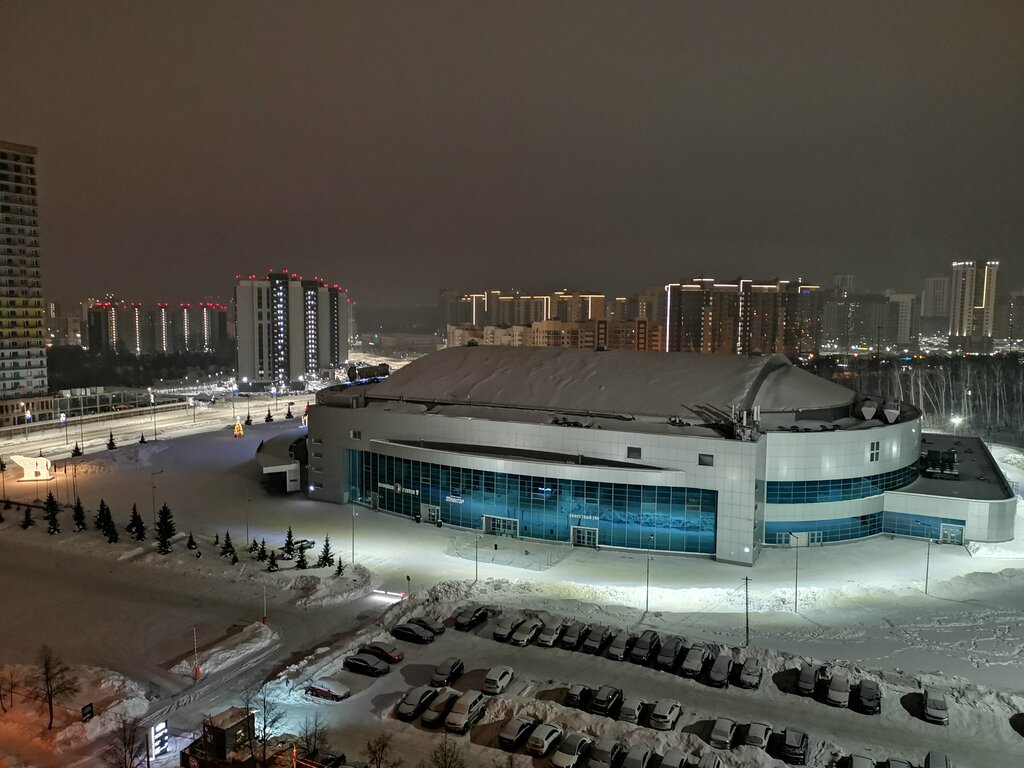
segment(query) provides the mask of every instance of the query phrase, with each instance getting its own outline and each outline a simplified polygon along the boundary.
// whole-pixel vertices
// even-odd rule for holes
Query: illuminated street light
[[[964,419],[960,416],[954,416],[949,420],[953,427],[953,435],[956,436],[958,427]]]

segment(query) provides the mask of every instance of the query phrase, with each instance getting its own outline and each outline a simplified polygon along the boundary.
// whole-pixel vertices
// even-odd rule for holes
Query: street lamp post
[[[926,560],[926,568],[924,588],[924,592],[927,596],[929,592],[930,560],[930,547],[932,542],[932,538],[929,531],[927,537]],[[929,527],[920,521],[915,521],[915,525],[921,526],[925,528]]]
[[[646,564],[646,578],[645,601],[645,609],[644,614],[646,615],[649,609],[650,570],[651,561],[655,558],[650,553],[654,538],[654,534],[650,534],[648,538],[648,542]]]
[[[156,524],[155,489],[156,488],[155,477],[159,474],[163,473],[164,470],[159,470],[151,473],[151,498],[153,522],[154,527]]]
[[[232,407],[232,420],[235,421],[236,420],[235,411],[235,403],[239,389],[236,383],[232,388],[232,397],[231,401]]]
[[[68,420],[66,412],[61,412],[59,416],[60,422],[64,427],[65,431],[66,445],[69,444],[68,427]]]
[[[24,415],[24,431],[25,439],[28,440],[28,425],[32,418],[31,410],[23,401],[20,405],[24,410],[23,417]]]
[[[791,538],[791,542],[794,538],[796,540],[795,553],[795,569],[794,592],[794,612],[798,614],[798,594],[799,572],[799,552],[800,540],[798,535],[791,531],[787,531],[788,534]]]
[[[271,387],[271,393],[274,399],[274,408],[275,412],[279,412],[278,401],[278,389],[276,385]]]
[[[354,566],[355,563],[355,544],[356,520],[358,513],[353,505],[352,513],[351,530],[351,561]]]
[[[474,584],[478,583],[479,571],[479,543],[481,538],[482,538],[481,534],[477,534],[475,538],[475,575]]]
[[[153,423],[153,436],[154,442],[157,438],[156,413],[155,400],[155,396],[153,392],[151,386],[149,389],[149,395],[152,419]]]
[[[954,438],[957,434],[957,429],[960,424],[963,420],[961,416],[953,416],[950,420],[953,427],[953,432]]]

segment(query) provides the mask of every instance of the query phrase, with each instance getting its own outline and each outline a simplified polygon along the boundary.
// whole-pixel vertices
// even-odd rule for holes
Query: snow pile
[[[224,642],[202,652],[198,657],[198,665],[204,676],[231,667],[247,657],[275,646],[279,639],[278,634],[268,626],[260,623],[253,623],[227,638]],[[189,657],[182,660],[171,668],[171,672],[190,676],[194,674],[195,658]]]
[[[116,728],[120,717],[140,718],[146,714],[149,704],[141,685],[109,670],[91,667],[85,667],[79,679],[83,689],[76,698],[93,702],[96,715],[87,722],[76,722],[61,731],[55,739],[60,748],[73,748],[89,742],[94,742],[100,737]]]
[[[367,594],[374,586],[373,573],[359,563],[347,570],[343,576],[320,576],[307,573],[294,578],[289,588],[299,594],[295,604],[307,608],[318,607],[347,602]]]
[[[1024,549],[1015,549],[1003,544],[989,544],[977,542],[970,542],[965,545],[965,549],[974,557],[985,559],[1018,560],[1024,559]]]
[[[143,444],[134,443],[101,453],[92,453],[87,459],[77,463],[77,474],[89,475],[109,472],[125,468],[150,467],[154,465],[154,457],[169,447],[167,441],[156,441]]]

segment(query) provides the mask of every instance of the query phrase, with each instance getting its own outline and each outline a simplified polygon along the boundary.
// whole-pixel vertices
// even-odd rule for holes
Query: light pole
[[[68,427],[68,420],[66,412],[61,412],[59,416],[60,422],[64,427],[65,431],[66,445],[69,444]]]
[[[235,410],[235,403],[237,396],[239,390],[237,384],[232,385],[232,398],[231,402],[232,406],[232,421],[236,421]]]
[[[195,398],[190,395],[187,399],[187,405],[193,408],[193,423],[196,424],[196,405]]]
[[[929,590],[930,562],[930,547],[932,542],[932,538],[929,531],[927,535],[926,562],[926,568],[924,589],[924,593],[928,596]],[[915,521],[915,525],[923,527],[927,529],[929,527],[920,521]]]
[[[646,579],[645,602],[645,609],[644,614],[646,615],[649,609],[650,570],[651,561],[655,558],[650,553],[654,538],[654,534],[649,534],[648,541],[646,564]]]
[[[351,532],[351,561],[354,566],[355,563],[355,544],[356,524],[356,520],[358,513],[353,505],[352,511]]]
[[[28,425],[32,418],[32,415],[30,409],[23,401],[20,405],[24,410],[23,417],[24,415],[24,431],[25,439],[28,440]]]
[[[749,617],[749,585],[750,577],[743,577],[745,585],[745,647],[749,647],[749,636],[750,632]]]
[[[274,408],[275,412],[279,412],[278,403],[278,389],[276,385],[271,387],[271,393],[274,399]]]
[[[794,593],[794,612],[798,614],[798,594],[799,572],[799,552],[800,540],[798,535],[792,531],[788,531],[787,533],[791,538],[791,542],[794,538],[796,540],[795,553],[795,570]]]
[[[155,481],[155,477],[159,474],[163,473],[164,470],[159,470],[151,473],[151,498],[153,521],[153,525],[156,526],[155,490],[156,486]]]
[[[960,424],[963,420],[961,416],[953,416],[950,420],[953,427],[953,432],[954,438],[957,434],[957,429]]]
[[[155,396],[153,392],[151,386],[149,389],[149,395],[150,403],[153,425],[153,436],[154,442],[157,438],[156,414],[155,401]]]
[[[479,542],[482,537],[481,534],[477,534],[475,538],[475,575],[474,584],[478,583],[479,569]]]

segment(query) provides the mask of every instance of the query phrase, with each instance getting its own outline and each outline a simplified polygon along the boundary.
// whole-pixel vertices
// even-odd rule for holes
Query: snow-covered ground
[[[987,711],[997,720],[1024,689],[1024,540],[970,548],[932,545],[928,595],[924,595],[925,543],[884,537],[858,543],[800,550],[797,614],[793,610],[795,563],[791,549],[767,549],[752,569],[695,558],[659,555],[651,564],[649,590],[643,553],[583,550],[484,537],[478,553],[454,544],[461,534],[384,514],[267,493],[251,459],[260,440],[297,429],[295,420],[253,424],[243,439],[232,438],[230,411],[213,431],[87,454],[76,477],[62,474],[48,485],[63,503],[77,490],[89,510],[90,531],[74,534],[65,511],[60,536],[47,536],[39,513],[36,528],[21,531],[19,510],[4,510],[0,533],[0,594],[5,595],[5,624],[18,630],[0,633],[0,663],[30,665],[41,643],[50,643],[70,664],[111,669],[144,690],[152,713],[169,716],[173,728],[195,729],[203,712],[232,702],[239,689],[267,676],[298,719],[307,703],[300,687],[311,673],[335,673],[345,652],[388,604],[369,593],[372,588],[429,596],[443,613],[467,598],[638,628],[649,627],[738,648],[744,641],[744,577],[749,577],[751,647],[780,660],[806,656],[850,665],[856,676],[877,674],[908,690],[933,677],[969,694],[967,703],[956,702],[968,719]],[[172,555],[164,557],[122,535],[120,544],[108,545],[90,525],[99,498],[105,498],[122,530],[133,502],[151,527],[153,507],[167,502],[180,531]],[[290,524],[296,536],[321,542],[329,534],[335,552],[351,566],[341,578],[330,569],[268,573],[249,556],[244,543],[254,538],[279,547]],[[0,751],[42,766],[67,764],[10,729],[0,726]],[[1024,481],[1024,452],[995,445],[991,449],[1010,479]],[[420,729],[381,720],[414,755],[429,740]],[[44,485],[14,483],[8,471],[6,493],[18,503],[45,495]],[[229,530],[239,550],[238,566],[220,557],[212,539]],[[499,564],[526,561],[518,546],[551,564],[538,571]],[[479,651],[482,665],[508,650],[488,641]],[[192,685],[194,627],[204,679]],[[190,530],[200,544],[201,558],[185,550],[183,541]],[[580,671],[559,656],[559,681]],[[834,742],[844,749],[856,748],[854,731]],[[370,693],[371,711],[384,710],[377,693]],[[265,587],[269,629],[261,629]],[[358,697],[334,711],[351,714]],[[66,704],[74,710],[84,702],[81,696]],[[909,755],[925,743],[908,744]]]

